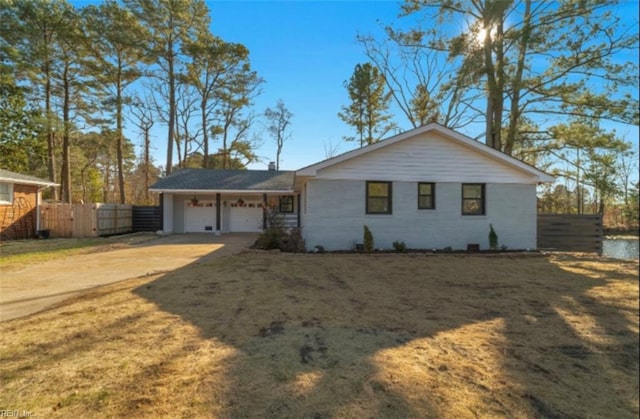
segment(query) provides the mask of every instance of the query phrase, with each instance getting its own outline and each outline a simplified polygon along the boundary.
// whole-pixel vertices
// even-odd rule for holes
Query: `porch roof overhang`
[[[223,194],[246,195],[276,194],[280,195],[285,194],[292,194],[296,191],[292,189],[275,190],[271,189],[258,190],[250,189],[161,189],[151,188],[150,191],[160,193],[170,193],[180,195],[203,194],[214,194],[218,193]]]
[[[46,180],[38,178],[9,171],[4,169],[0,169],[0,182],[5,183],[18,184],[25,185],[36,186],[40,189],[59,186],[59,184]]]

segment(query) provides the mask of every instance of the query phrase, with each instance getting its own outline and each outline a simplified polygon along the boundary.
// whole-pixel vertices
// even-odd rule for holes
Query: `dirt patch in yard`
[[[638,264],[569,255],[545,257],[516,257],[392,255],[291,255],[250,253],[195,264],[166,275],[134,280],[105,287],[47,312],[0,325],[0,408],[19,409],[50,417],[84,416],[303,417],[630,417],[638,417]]]

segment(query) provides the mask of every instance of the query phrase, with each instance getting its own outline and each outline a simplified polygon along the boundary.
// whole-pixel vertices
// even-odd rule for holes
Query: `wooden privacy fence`
[[[603,237],[602,216],[598,215],[554,214],[539,214],[537,220],[537,233],[538,239],[537,248],[544,249],[565,251],[588,252],[602,253],[602,241]]]
[[[51,204],[45,203],[40,205],[40,230],[50,230],[50,237],[68,238],[72,237],[77,238],[94,237],[132,232],[132,205],[94,203],[92,204]]]

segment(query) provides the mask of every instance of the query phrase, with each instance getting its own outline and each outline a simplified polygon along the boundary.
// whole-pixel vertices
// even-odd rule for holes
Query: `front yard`
[[[169,274],[141,278],[108,286],[36,316],[0,323],[0,409],[25,411],[48,417],[128,416],[328,418],[335,417],[638,417],[638,317],[639,313],[638,262],[628,263],[586,256],[372,255],[292,255],[252,252],[195,264]]]

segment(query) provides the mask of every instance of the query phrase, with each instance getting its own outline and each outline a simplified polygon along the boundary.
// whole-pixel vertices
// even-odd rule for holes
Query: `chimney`
[[[270,162],[268,166],[268,170],[270,171],[274,171],[276,170],[276,166],[275,162]]]

